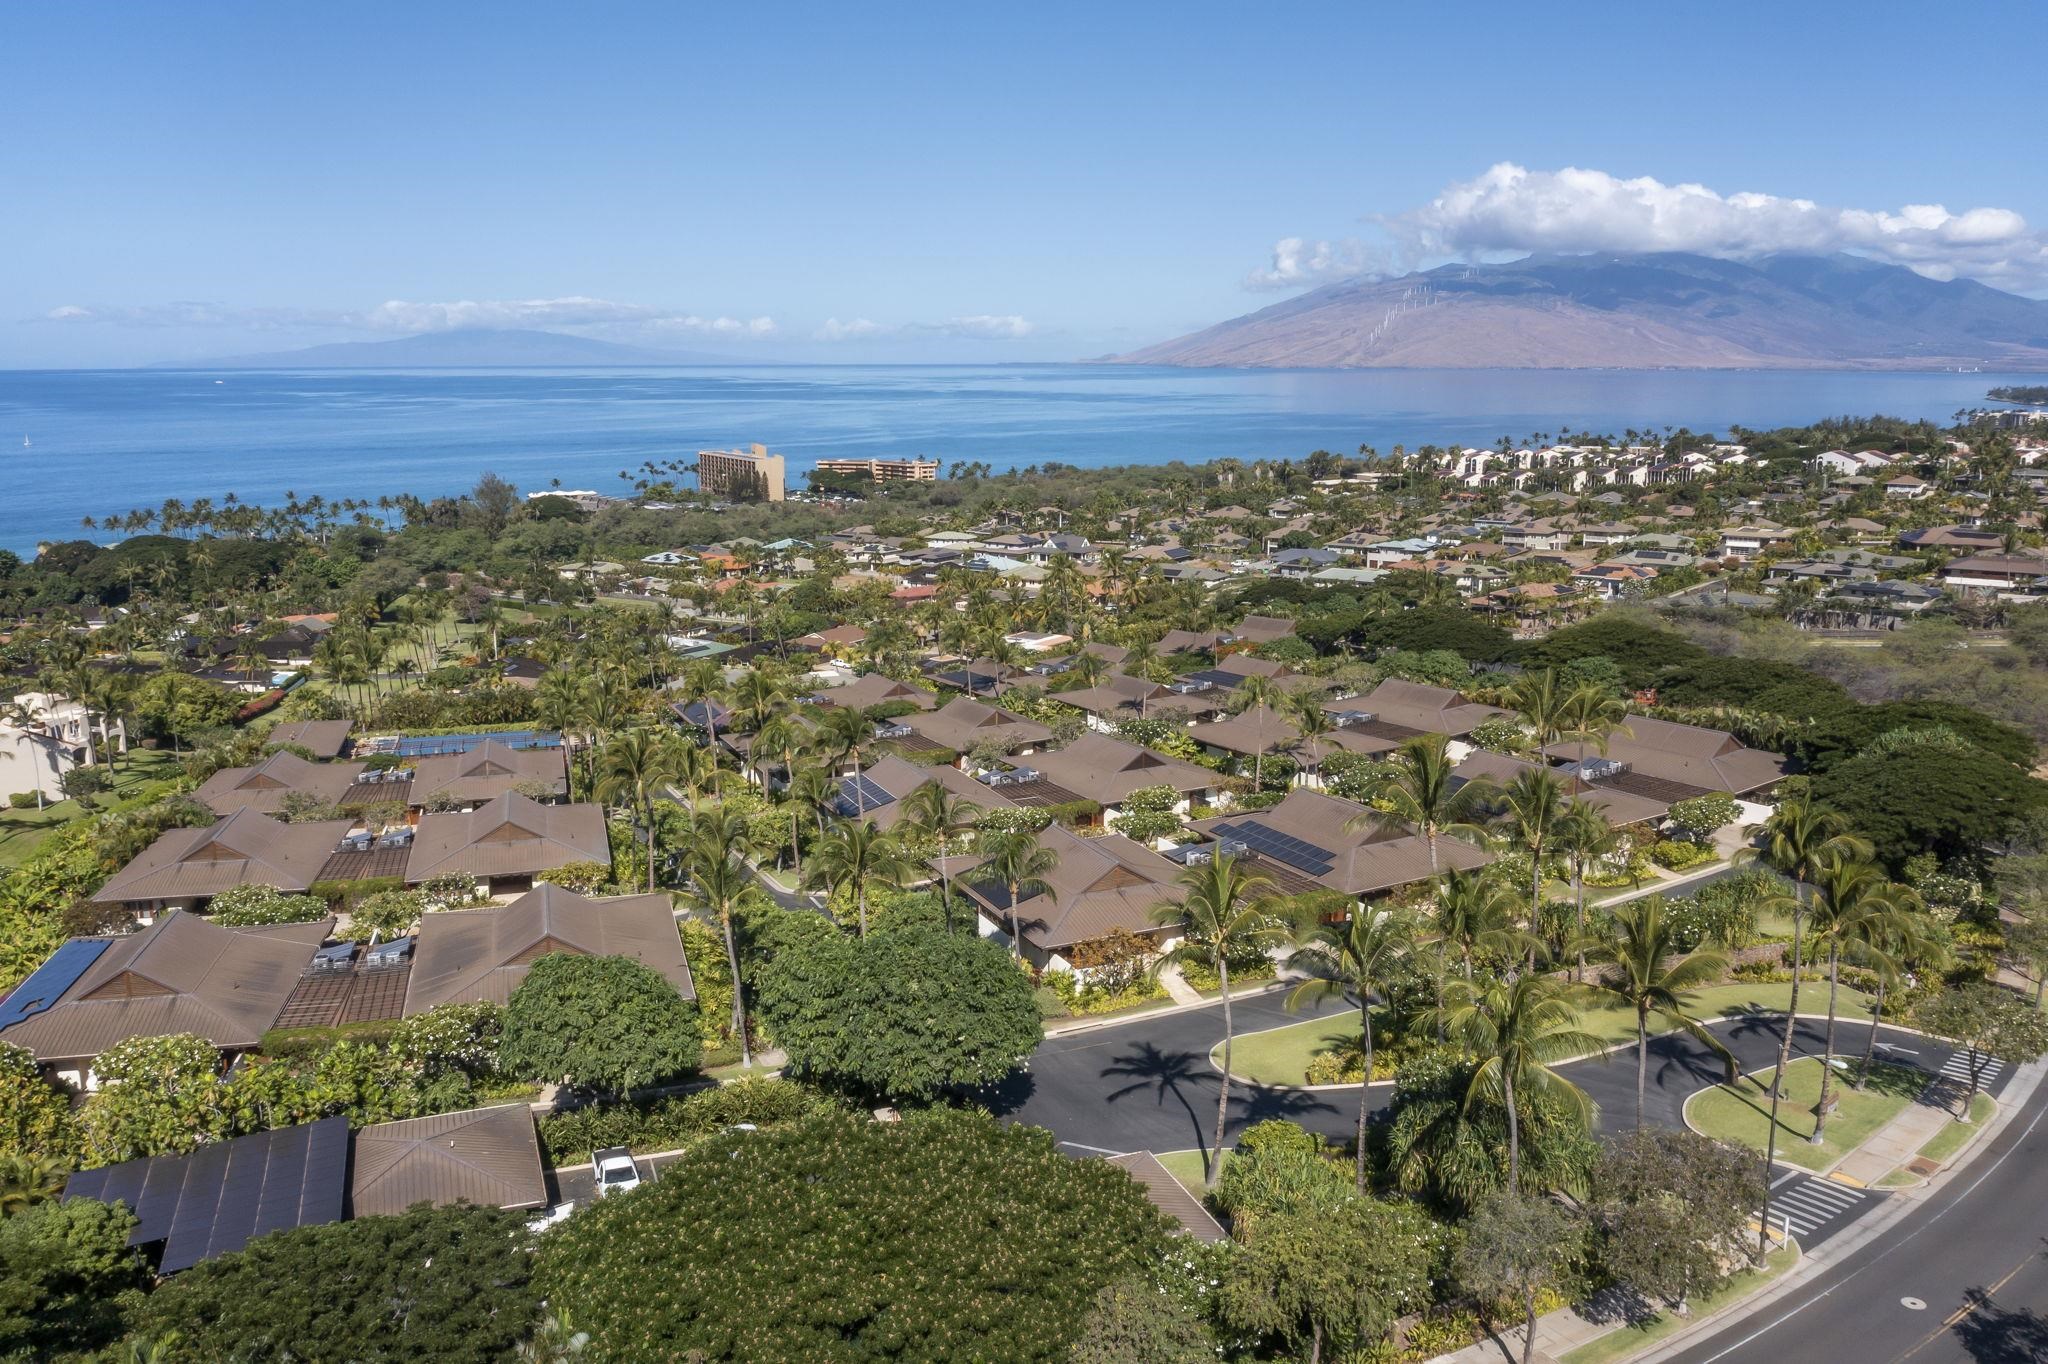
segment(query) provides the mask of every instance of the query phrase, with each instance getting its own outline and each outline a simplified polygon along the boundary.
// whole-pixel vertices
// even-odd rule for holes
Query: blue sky
[[[381,337],[477,321],[559,326],[624,340],[766,359],[988,361],[1066,359],[1129,348],[1241,313],[1337,273],[1531,249],[1671,244],[1728,251],[1849,246],[2039,294],[2048,288],[2048,182],[2035,173],[2048,125],[1993,54],[2042,33],[2031,6],[1716,5],[1357,5],[726,6],[414,3],[6,6],[0,27],[0,367],[126,364]]]

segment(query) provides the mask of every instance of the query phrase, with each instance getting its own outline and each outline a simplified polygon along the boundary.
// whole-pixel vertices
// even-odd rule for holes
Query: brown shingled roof
[[[306,891],[352,824],[348,819],[288,825],[251,810],[239,810],[209,827],[168,830],[112,877],[92,897],[98,903],[129,903],[211,897],[240,884],[262,884],[293,892]]]
[[[1,1032],[0,1040],[29,1049],[42,1062],[89,1059],[128,1038],[194,1033],[225,1049],[253,1048],[274,1022],[334,922],[327,918],[276,932],[229,929],[177,910],[136,934],[113,939],[88,970],[48,1008]]]
[[[1028,763],[1051,781],[1089,799],[1106,804],[1116,804],[1141,788],[1164,785],[1183,795],[1215,789],[1220,779],[1217,772],[1106,734],[1089,732],[1058,751],[1035,754]]]
[[[532,1113],[523,1102],[366,1126],[355,1134],[350,1189],[351,1216],[396,1215],[421,1202],[443,1205],[459,1202],[515,1209],[540,1207],[549,1199]]]
[[[1785,774],[1785,760],[1775,753],[1746,747],[1726,731],[1631,715],[1609,734],[1605,757],[1627,764],[1632,773],[1695,789],[1741,795],[1773,784]],[[1545,749],[1550,756],[1575,760],[1600,755],[1592,745],[1562,742]]]
[[[694,987],[668,896],[646,895],[592,899],[552,884],[542,884],[507,905],[473,910],[436,912],[422,918],[403,1012],[409,1016],[446,1003],[485,1001],[503,1004],[526,977],[534,960],[550,953],[632,957],[665,976],[685,999],[695,999]]]
[[[286,796],[296,792],[311,796],[323,804],[337,804],[365,767],[360,763],[315,763],[281,749],[254,766],[219,769],[195,790],[194,797],[218,814],[227,815],[246,808],[269,814],[280,808]]]
[[[1304,788],[1296,788],[1279,804],[1263,811],[1222,815],[1192,823],[1190,827],[1217,838],[1230,837],[1221,826],[1257,825],[1321,849],[1329,858],[1329,871],[1297,869],[1324,887],[1353,895],[1379,893],[1432,876],[1429,842],[1425,837],[1375,823],[1367,806]],[[1437,870],[1470,870],[1494,860],[1491,854],[1458,839],[1440,835],[1436,850]]]
[[[1019,932],[1036,947],[1053,949],[1096,938],[1116,927],[1143,934],[1160,931],[1151,914],[1161,905],[1181,902],[1186,891],[1177,881],[1181,869],[1154,851],[1120,835],[1083,839],[1057,826],[1039,832],[1037,845],[1054,853],[1059,861],[1042,879],[1044,889],[1021,900],[1018,906]],[[957,886],[986,908],[997,923],[1008,926],[1007,887],[991,882],[974,882],[974,871],[984,859],[973,854],[941,860]]]
[[[866,709],[894,701],[909,701],[920,709],[928,711],[936,709],[939,702],[932,692],[881,674],[862,674],[846,685],[826,689],[817,694],[818,703],[825,706]]]
[[[1050,728],[1005,710],[960,695],[930,714],[905,716],[900,722],[913,731],[956,752],[965,752],[985,738],[999,738],[1013,749],[1045,743],[1051,736]]]
[[[610,865],[610,852],[601,808],[592,804],[545,805],[511,792],[473,811],[422,816],[407,863],[406,879],[414,884],[445,873],[457,872],[482,877],[533,874],[584,861]]]
[[[523,781],[543,783],[556,798],[567,794],[566,750],[559,746],[516,749],[493,739],[466,752],[418,757],[410,762],[414,774],[408,798],[413,805],[423,805],[430,796],[443,795],[457,802],[486,803],[512,791]]]

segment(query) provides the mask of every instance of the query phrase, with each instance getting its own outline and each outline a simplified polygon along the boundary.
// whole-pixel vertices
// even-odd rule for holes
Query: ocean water
[[[1688,426],[1695,431],[1772,427],[1850,413],[1948,420],[1957,409],[1982,403],[1987,387],[2029,377],[1974,373],[1588,371],[1243,371],[1095,366],[889,367],[793,366],[616,370],[254,371],[0,371],[0,546],[27,554],[41,541],[82,536],[81,520],[201,496],[275,505],[289,491],[332,498],[457,492],[491,469],[528,490],[550,485],[625,492],[620,470],[755,440],[789,456],[792,483],[818,457],[916,456],[1010,468],[1055,460],[1080,466],[1301,456],[1318,447],[1350,454],[1360,445],[1491,444],[1501,436]]]

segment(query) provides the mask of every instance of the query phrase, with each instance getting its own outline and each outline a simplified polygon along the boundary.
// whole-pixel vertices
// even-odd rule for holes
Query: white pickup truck
[[[637,1188],[642,1181],[639,1170],[630,1150],[624,1146],[594,1150],[592,1161],[597,1196],[603,1197]]]

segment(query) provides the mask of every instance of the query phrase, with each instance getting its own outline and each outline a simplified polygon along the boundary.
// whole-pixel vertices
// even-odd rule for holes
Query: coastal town
[[[440,1320],[414,1320],[411,1357],[838,1358],[861,1276],[901,1276],[899,1345],[852,1357],[1083,1360],[1621,1358],[1688,1330],[1690,1315],[1875,1237],[1980,1150],[2048,1050],[2048,788],[2039,775],[2048,656],[2048,431],[1978,418],[1947,429],[1873,419],[1722,438],[1636,432],[1189,466],[991,471],[921,458],[797,461],[752,444],[622,476],[623,494],[482,479],[466,497],[256,506],[228,496],[98,517],[85,537],[0,560],[0,1169],[12,1227],[54,1217],[98,1258],[50,1261],[0,1323],[10,1349],[83,1360],[122,1341],[228,1359],[265,1331],[346,1332],[333,1305],[276,1294],[344,1254],[390,1275],[435,1245]],[[789,1210],[802,1179],[827,1180],[833,1212]],[[818,1237],[864,1246],[852,1278]]]

